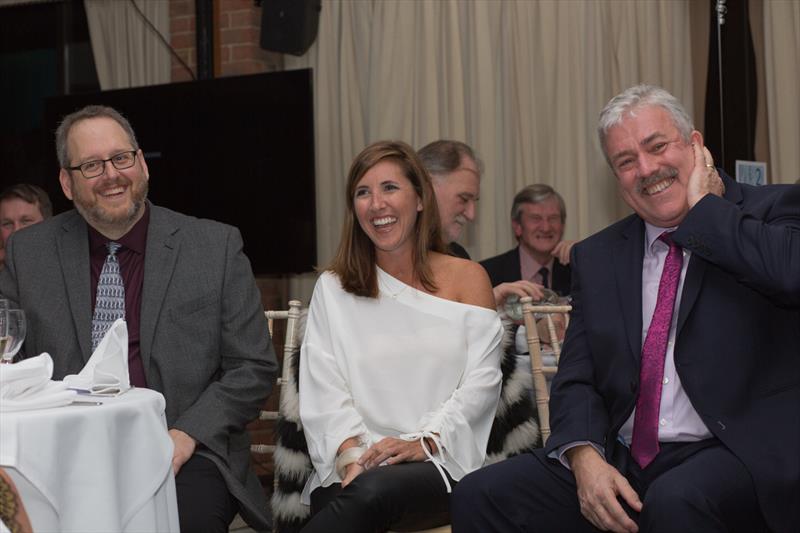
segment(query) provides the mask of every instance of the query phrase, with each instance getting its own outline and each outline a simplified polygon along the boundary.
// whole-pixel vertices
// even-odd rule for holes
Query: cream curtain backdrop
[[[771,183],[794,183],[800,176],[800,3],[796,0],[764,0],[764,21],[766,96],[771,167],[768,171]]]
[[[172,80],[169,50],[154,34],[152,29],[143,20],[129,0],[85,0],[85,7],[93,53],[101,89],[106,90],[168,83]],[[138,7],[163,36],[169,36],[169,2],[162,0],[135,0]]]
[[[402,139],[416,148],[439,138],[462,139],[477,150],[485,165],[477,219],[461,239],[474,259],[483,259],[513,247],[508,210],[515,192],[529,183],[551,183],[564,197],[568,212],[566,238],[584,238],[629,212],[617,197],[615,182],[601,154],[595,131],[597,114],[611,96],[640,81],[662,85],[678,97],[689,110],[693,109],[692,52],[707,55],[707,43],[691,43],[688,1],[508,0],[323,0],[317,40],[307,54],[298,58],[286,56],[286,69],[313,67],[315,117],[318,255],[321,266],[330,260],[338,243],[343,218],[345,177],[351,160],[368,143],[382,139]],[[294,278],[290,294],[308,301],[314,276]]]

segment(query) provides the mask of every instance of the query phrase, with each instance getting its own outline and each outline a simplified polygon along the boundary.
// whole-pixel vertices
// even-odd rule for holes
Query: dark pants
[[[195,454],[183,465],[176,477],[176,489],[181,533],[209,532],[226,533],[230,524],[238,510],[238,503],[229,492],[227,486],[216,465],[210,460],[205,457]]]
[[[449,523],[449,495],[441,475],[432,463],[411,462],[374,468],[360,474],[344,489],[338,484],[316,489],[311,495],[312,519],[302,531],[306,533],[369,533],[389,530],[410,531],[435,527]],[[450,479],[451,486],[455,487],[455,482]]]
[[[632,459],[626,447],[617,444],[614,463],[625,475],[643,502],[642,513],[638,514],[624,506],[642,532],[732,532],[753,533],[767,530],[758,505],[753,481],[749,473],[738,459],[714,438],[696,443],[662,443],[660,453],[644,471]],[[546,457],[543,450],[539,449],[479,470],[465,477],[455,491],[452,506],[453,533],[478,532],[598,532],[581,514],[574,475],[557,461]]]

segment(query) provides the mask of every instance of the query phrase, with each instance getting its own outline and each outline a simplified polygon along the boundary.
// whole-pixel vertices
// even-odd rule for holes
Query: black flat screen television
[[[310,69],[298,70],[54,97],[47,100],[45,110],[46,131],[54,132],[62,117],[88,104],[107,104],[121,112],[132,124],[150,171],[149,197],[155,204],[194,216],[213,219],[236,226],[242,231],[245,250],[257,275],[291,274],[311,271],[316,263],[313,107]],[[57,211],[69,208],[69,203],[60,192],[52,196]],[[51,136],[49,140],[53,167],[58,169]]]

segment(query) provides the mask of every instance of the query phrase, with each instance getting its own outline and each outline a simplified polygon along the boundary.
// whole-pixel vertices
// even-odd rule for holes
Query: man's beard
[[[148,180],[140,180],[138,188],[134,186],[132,181],[128,179],[131,190],[131,204],[128,210],[124,213],[120,215],[109,212],[102,207],[99,202],[95,202],[89,205],[76,195],[73,197],[73,204],[76,209],[90,225],[107,229],[111,229],[120,231],[128,229],[142,212],[148,193]]]

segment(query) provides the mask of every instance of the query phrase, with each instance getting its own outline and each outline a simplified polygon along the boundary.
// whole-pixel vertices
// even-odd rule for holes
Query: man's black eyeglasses
[[[91,179],[100,176],[105,172],[106,162],[111,162],[114,167],[118,170],[122,170],[132,167],[135,163],[137,151],[133,150],[116,154],[107,159],[87,161],[79,165],[71,167],[65,167],[69,171],[80,170],[85,179]]]

